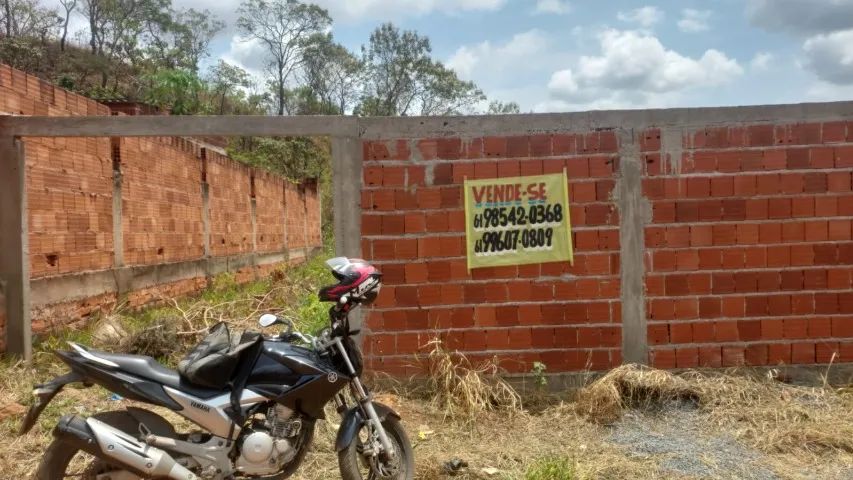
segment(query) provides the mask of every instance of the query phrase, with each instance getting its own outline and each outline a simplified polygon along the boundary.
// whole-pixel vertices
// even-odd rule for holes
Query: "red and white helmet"
[[[320,301],[337,302],[345,296],[351,301],[367,305],[371,304],[377,296],[381,287],[381,273],[374,267],[362,259],[350,259],[346,257],[336,257],[325,262],[337,280],[338,284],[322,287],[319,293]]]

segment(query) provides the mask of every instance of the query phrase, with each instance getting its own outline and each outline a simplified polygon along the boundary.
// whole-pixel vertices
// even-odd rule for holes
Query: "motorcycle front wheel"
[[[381,423],[397,453],[393,465],[376,465],[377,459],[364,455],[364,448],[369,439],[368,425],[363,425],[353,441],[338,454],[341,477],[344,480],[412,480],[414,473],[414,462],[411,444],[400,421],[390,415]]]

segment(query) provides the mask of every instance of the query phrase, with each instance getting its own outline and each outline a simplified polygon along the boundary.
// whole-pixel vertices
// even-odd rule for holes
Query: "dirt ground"
[[[753,387],[768,394],[764,396],[741,389],[752,398],[725,400],[726,408],[741,409],[745,418],[719,418],[721,407],[708,399],[658,398],[655,403],[641,404],[624,392],[617,419],[611,421],[607,414],[585,412],[583,402],[536,399],[530,410],[501,410],[481,412],[461,418],[446,418],[442,404],[421,394],[381,393],[378,398],[401,412],[414,447],[417,479],[461,478],[534,479],[602,478],[607,479],[639,478],[718,479],[853,479],[852,394],[844,389],[797,387],[770,380],[745,379],[734,375],[700,379]],[[31,433],[21,438],[15,435],[20,416],[0,422],[0,479],[30,478],[50,438],[50,430],[61,413],[91,414],[96,411],[121,409],[133,403],[114,397],[98,387],[87,389],[69,388],[57,398]],[[311,480],[337,478],[336,457],[332,447],[338,422],[331,411],[327,422],[319,422],[312,452],[295,478]],[[32,379],[35,372],[18,366],[6,366],[1,373],[0,406],[24,399],[29,388],[22,379]],[[557,474],[541,473],[540,464],[554,458],[564,459],[571,469]],[[444,465],[455,459],[463,460],[468,466],[455,472]],[[155,408],[158,412],[187,427],[175,414]],[[798,425],[791,425],[790,412],[796,411]],[[786,438],[809,431],[805,437]]]
[[[534,392],[522,399],[487,366],[469,366],[460,356],[445,352],[432,357],[428,389],[410,383],[384,383],[378,398],[400,412],[414,447],[417,478],[560,480],[575,479],[853,479],[853,389],[827,385],[799,386],[786,383],[782,377],[744,372],[685,372],[675,375],[662,371],[631,366],[620,367],[574,393],[557,398]],[[301,266],[288,269],[268,280],[238,287],[230,278],[217,278],[212,288],[197,297],[176,301],[167,298],[160,307],[137,312],[115,311],[84,329],[63,332],[41,340],[31,367],[0,361],[0,413],[9,405],[29,404],[32,385],[65,373],[66,369],[49,352],[72,340],[110,350],[154,356],[171,366],[201,338],[207,327],[222,319],[235,328],[253,327],[260,312],[275,312],[293,317],[302,332],[327,325],[326,305],[317,302],[315,292],[329,277],[319,257]],[[20,437],[16,434],[22,415],[14,413],[0,421],[0,480],[30,478],[51,438],[51,429],[63,413],[90,415],[96,412],[122,409],[133,404],[96,386],[89,389],[69,387],[54,399],[30,434]],[[328,420],[318,423],[312,449],[296,478],[306,480],[338,478],[334,440],[338,419],[329,408]],[[152,408],[185,431],[192,428],[173,412]],[[468,464],[465,468],[451,469],[448,465]]]

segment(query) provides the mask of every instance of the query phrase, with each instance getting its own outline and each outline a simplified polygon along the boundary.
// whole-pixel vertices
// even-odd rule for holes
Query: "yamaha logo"
[[[204,410],[202,411],[209,412],[210,410],[210,406],[200,403],[191,400],[190,405],[193,407],[197,409]]]
[[[330,383],[336,383],[338,379],[338,374],[335,372],[329,372],[327,378]]]

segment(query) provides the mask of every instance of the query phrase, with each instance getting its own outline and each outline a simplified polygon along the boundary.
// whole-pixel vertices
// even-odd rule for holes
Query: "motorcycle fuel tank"
[[[324,418],[323,406],[350,381],[349,375],[336,369],[328,362],[311,350],[284,342],[266,341],[246,385],[250,389],[293,409],[298,410],[314,418]]]

